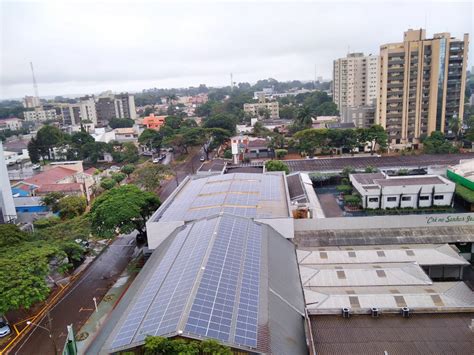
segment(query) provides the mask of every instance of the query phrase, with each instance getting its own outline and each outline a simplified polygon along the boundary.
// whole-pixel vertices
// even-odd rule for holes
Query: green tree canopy
[[[145,129],[141,134],[138,139],[138,141],[142,146],[146,146],[149,150],[158,149],[160,149],[162,142],[163,138],[159,131],[158,131],[151,129]]]
[[[87,206],[87,202],[85,197],[80,196],[76,196],[70,195],[72,196],[66,196],[60,199],[57,206],[58,211],[61,219],[70,219],[82,215],[85,211]]]
[[[425,153],[430,154],[439,154],[454,153],[458,151],[458,148],[456,147],[450,142],[445,138],[444,134],[438,131],[433,131],[430,136],[425,138],[423,141],[423,149]]]
[[[144,345],[145,355],[194,355],[232,355],[232,352],[230,348],[221,344],[217,340],[209,339],[199,341],[184,339],[172,339],[156,336],[146,336]]]
[[[109,121],[109,126],[114,129],[117,128],[128,128],[133,127],[134,123],[135,122],[131,119],[125,118],[114,118]]]
[[[104,189],[105,190],[109,190],[113,188],[117,183],[117,181],[111,178],[107,177],[104,178],[103,177],[100,183],[100,187]]]
[[[236,121],[234,117],[232,115],[228,114],[218,114],[212,116],[208,118],[204,121],[204,127],[207,128],[221,128],[229,132],[233,135],[236,131]]]
[[[270,160],[265,163],[265,169],[268,171],[283,171],[287,174],[289,173],[289,169],[287,165],[283,162],[278,160]]]
[[[52,156],[51,154],[53,148],[58,146],[64,141],[65,137],[63,133],[59,128],[52,126],[46,125],[39,129],[35,138],[32,138],[28,145],[28,151],[33,162],[38,162],[40,157],[51,160]]]
[[[130,175],[135,169],[135,165],[133,164],[127,164],[123,166],[122,165],[121,172],[122,172],[128,175]]]
[[[152,192],[157,190],[160,186],[162,181],[165,177],[171,173],[168,167],[160,164],[154,164],[149,162],[144,164],[135,171],[133,175],[134,183],[146,190]]]
[[[132,185],[123,185],[105,192],[96,199],[93,204],[90,213],[90,218],[93,231],[99,236],[108,238],[112,238],[118,233],[125,234],[137,230],[140,235],[145,235],[145,222],[160,205],[160,201],[156,195],[152,193],[143,191],[139,187]]]

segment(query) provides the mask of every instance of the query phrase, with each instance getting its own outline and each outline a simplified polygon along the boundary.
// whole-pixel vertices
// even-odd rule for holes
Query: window
[[[378,197],[371,197],[373,198],[369,198],[368,201],[371,202],[378,202],[379,201]]]
[[[397,200],[396,197],[387,197],[387,202],[395,202]]]
[[[402,201],[411,201],[411,196],[402,196]]]
[[[435,195],[434,198],[434,200],[443,200],[444,199],[444,195]]]
[[[430,199],[428,195],[424,195],[426,196],[420,196],[419,199],[421,201],[425,201]]]

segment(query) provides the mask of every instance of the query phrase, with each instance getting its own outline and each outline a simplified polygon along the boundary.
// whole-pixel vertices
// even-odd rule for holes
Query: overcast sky
[[[1,99],[20,97],[33,94],[30,61],[34,63],[40,96],[71,94],[97,93],[109,89],[116,91],[140,91],[147,88],[196,86],[202,83],[209,85],[229,85],[231,71],[236,82],[251,82],[270,77],[280,80],[312,80],[316,75],[331,79],[332,60],[345,55],[349,50],[377,54],[381,44],[402,41],[404,29],[426,27],[428,37],[437,32],[449,32],[459,38],[465,33],[473,33],[473,2],[423,2],[419,1],[377,2],[332,1],[290,2],[243,1],[237,2],[131,1],[37,1],[29,2],[0,0],[0,61]],[[474,64],[473,39],[471,39],[469,67]]]

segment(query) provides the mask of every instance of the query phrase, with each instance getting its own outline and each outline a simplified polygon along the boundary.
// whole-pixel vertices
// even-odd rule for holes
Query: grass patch
[[[456,185],[456,192],[455,190],[456,195],[464,200],[469,203],[474,203],[474,191],[471,190],[461,185],[457,184]]]

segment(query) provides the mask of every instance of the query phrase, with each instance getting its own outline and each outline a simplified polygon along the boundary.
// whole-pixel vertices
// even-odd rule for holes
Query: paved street
[[[66,325],[73,323],[76,332],[94,310],[93,296],[99,302],[129,263],[135,247],[135,233],[117,239],[97,258],[81,277],[76,280],[62,299],[50,311],[53,329],[52,334],[57,345],[58,353],[61,353],[66,337]],[[19,342],[10,352],[11,354],[32,355],[45,355],[54,354],[53,344],[46,330],[36,327]],[[43,318],[38,324],[44,327],[48,327],[48,321]]]
[[[461,154],[419,155],[413,156],[409,155],[405,156],[387,156],[379,157],[375,156],[369,157],[359,157],[329,158],[313,159],[291,160],[284,161],[293,173],[299,171],[306,172],[329,171],[339,171],[348,166],[360,169],[370,166],[381,168],[413,168],[426,167],[430,165],[453,165],[459,163],[459,159],[470,159],[474,158],[474,153]]]

